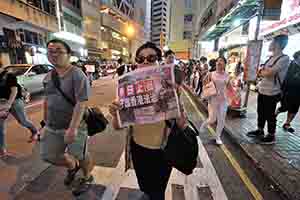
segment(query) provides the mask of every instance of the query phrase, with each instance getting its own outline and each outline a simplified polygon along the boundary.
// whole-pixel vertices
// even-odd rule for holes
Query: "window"
[[[161,22],[161,18],[157,18],[159,19],[154,19],[153,22]]]
[[[153,15],[153,17],[157,17],[161,16],[161,13],[160,13]]]
[[[191,24],[193,20],[193,14],[187,14],[189,15],[184,15],[184,24]]]
[[[153,10],[153,13],[159,11],[161,11],[161,8],[157,8]]]
[[[31,69],[29,73],[32,73],[38,75],[42,74],[47,73],[46,69],[41,65],[36,65],[38,66],[35,66]]]
[[[154,3],[153,6],[158,6],[162,5],[162,2],[158,2],[160,3]]]
[[[183,34],[183,39],[192,39],[192,32],[190,31],[184,31]]]
[[[53,66],[49,65],[43,65],[42,67],[44,68],[45,72],[46,73],[47,73],[53,69]]]
[[[185,0],[185,8],[192,8],[192,0]]]

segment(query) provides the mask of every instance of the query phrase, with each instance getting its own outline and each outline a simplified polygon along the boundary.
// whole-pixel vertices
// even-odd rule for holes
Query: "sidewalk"
[[[42,161],[39,156],[39,145],[36,145],[27,143],[30,133],[28,130],[22,127],[13,119],[8,122],[7,129],[7,149],[14,155],[0,159],[0,200],[9,200],[14,199],[15,195],[19,192],[25,187],[33,180],[49,167],[49,165]],[[36,126],[41,118],[40,113],[31,113],[29,117]]]
[[[6,138],[7,148],[9,152],[13,153],[13,156],[2,158],[0,160],[0,200],[12,200],[16,198],[20,192],[22,192],[25,188],[31,184],[39,181],[41,177],[46,177],[48,180],[50,175],[56,176],[56,172],[52,173],[55,169],[45,162],[41,161],[40,155],[39,144],[36,145],[27,143],[30,133],[28,130],[20,126],[12,116],[8,121],[6,129],[7,129]],[[113,84],[109,84],[110,79],[96,82],[93,87],[93,94],[89,102],[89,106],[98,106],[103,110],[104,115],[108,116],[108,109],[107,105],[111,102],[114,97],[114,90],[111,90]],[[42,105],[34,105],[28,110],[28,118],[39,128],[39,123],[42,118]],[[102,149],[101,155],[107,155],[112,153],[103,151]],[[100,150],[95,149],[94,153],[98,155]],[[91,139],[90,143],[95,143],[95,141]],[[43,189],[43,184],[38,187]],[[120,152],[114,152],[114,154],[120,154]],[[110,161],[112,164],[118,161]],[[97,164],[102,163],[101,159]],[[64,176],[64,173],[61,177],[57,176],[60,178]]]
[[[259,145],[255,140],[245,136],[248,131],[256,129],[256,121],[257,117],[256,110],[256,93],[252,92],[250,94],[247,113],[245,118],[233,117],[229,114],[226,121],[225,131],[233,140],[246,154],[265,175],[272,180],[273,183],[283,192],[287,199],[296,200],[300,200],[300,122],[299,116],[296,117],[292,125],[296,130],[294,134],[286,132],[281,128],[286,118],[286,114],[282,114],[278,117],[276,139],[276,145]],[[185,86],[185,88],[193,98],[193,99],[199,106],[207,111],[207,106],[197,97],[194,94],[188,86]]]

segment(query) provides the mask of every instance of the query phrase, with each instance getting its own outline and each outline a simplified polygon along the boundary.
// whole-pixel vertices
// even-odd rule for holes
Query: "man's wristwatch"
[[[43,129],[46,125],[45,121],[43,119],[40,123],[40,124]]]

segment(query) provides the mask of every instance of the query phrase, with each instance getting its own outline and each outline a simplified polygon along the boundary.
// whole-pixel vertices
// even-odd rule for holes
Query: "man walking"
[[[92,161],[87,148],[87,126],[83,118],[90,92],[90,87],[88,79],[80,69],[71,65],[70,62],[71,50],[67,43],[60,40],[52,40],[47,43],[49,61],[55,66],[55,69],[46,76],[44,80],[44,85],[46,97],[44,103],[44,122],[46,126],[43,131],[43,136],[41,140],[41,155],[42,159],[54,165],[67,168],[67,175],[64,181],[65,186],[70,186],[74,179],[77,172],[82,169],[84,177],[80,179],[78,186],[74,188],[73,193],[75,196],[79,195],[88,190],[90,185],[93,181],[93,177],[91,174],[93,167]],[[68,98],[76,103],[75,107],[67,100]]]

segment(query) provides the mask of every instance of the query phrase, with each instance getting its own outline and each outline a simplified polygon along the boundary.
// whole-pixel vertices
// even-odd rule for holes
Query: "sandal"
[[[288,132],[293,133],[295,132],[295,129],[291,127],[291,125],[286,123],[283,125],[283,129]]]

